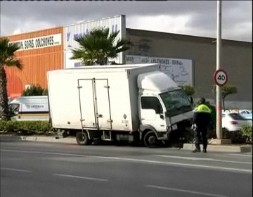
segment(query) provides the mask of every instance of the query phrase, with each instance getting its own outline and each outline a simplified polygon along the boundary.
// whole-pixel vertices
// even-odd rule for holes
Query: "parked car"
[[[242,110],[239,110],[240,115],[244,117],[245,119],[252,120],[252,110],[244,109],[240,109]]]
[[[227,131],[238,131],[244,126],[252,126],[252,120],[249,120],[243,117],[240,113],[236,112],[222,112],[222,129],[226,130]]]

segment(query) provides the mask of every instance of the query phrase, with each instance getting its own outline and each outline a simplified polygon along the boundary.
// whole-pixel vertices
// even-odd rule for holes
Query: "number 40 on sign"
[[[216,70],[214,73],[214,77],[213,75],[214,79],[214,80],[216,84],[216,85],[221,86],[225,85],[227,81],[228,77],[227,78],[227,73],[222,69],[218,69],[220,70]]]

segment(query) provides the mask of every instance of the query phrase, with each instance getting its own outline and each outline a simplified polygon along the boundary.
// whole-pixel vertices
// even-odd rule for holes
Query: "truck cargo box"
[[[76,68],[61,70],[56,70],[48,72],[48,86],[51,120],[54,128],[74,129],[107,130],[136,131],[139,127],[138,102],[138,93],[137,78],[140,73],[151,72],[160,70],[160,66],[156,64],[142,65],[126,65],[122,66],[118,65],[114,66],[88,66],[80,68]]]

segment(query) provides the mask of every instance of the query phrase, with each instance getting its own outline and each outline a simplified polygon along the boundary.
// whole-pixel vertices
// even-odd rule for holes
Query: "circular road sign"
[[[214,74],[214,79],[215,83],[219,86],[222,86],[226,84],[227,80],[228,76],[227,78],[227,73],[223,70],[221,69],[219,69],[215,71]]]

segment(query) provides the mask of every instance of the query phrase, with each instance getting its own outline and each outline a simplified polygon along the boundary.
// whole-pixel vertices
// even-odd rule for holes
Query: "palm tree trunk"
[[[222,101],[224,112],[226,110],[225,103],[225,97],[224,98],[223,96]]]
[[[0,116],[2,120],[10,120],[8,105],[8,101],[7,88],[7,84],[6,73],[3,65],[0,65],[0,110],[1,108],[0,112]]]

